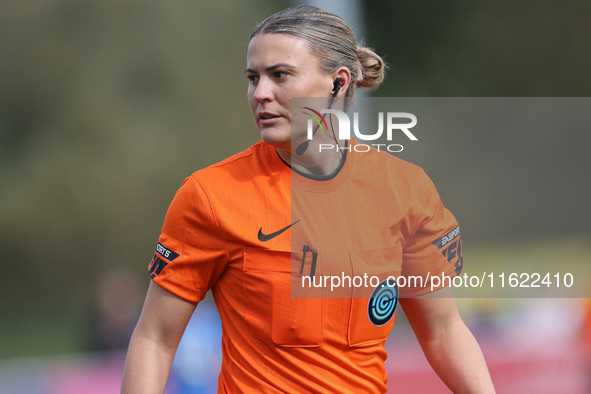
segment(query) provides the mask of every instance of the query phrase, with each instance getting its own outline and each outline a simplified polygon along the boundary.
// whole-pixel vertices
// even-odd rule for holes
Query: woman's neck
[[[333,141],[332,148],[316,152],[312,149],[307,150],[306,152],[300,155],[294,152],[287,151],[280,149],[276,150],[281,159],[295,170],[301,173],[322,176],[332,175],[341,165],[341,161],[345,159],[345,150],[347,150],[347,144],[342,143],[337,147]]]

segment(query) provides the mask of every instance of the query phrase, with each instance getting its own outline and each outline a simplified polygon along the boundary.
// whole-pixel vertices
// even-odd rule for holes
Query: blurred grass
[[[83,330],[78,319],[38,319],[30,318],[30,320],[0,325],[0,359],[31,357],[80,353],[82,351],[86,350],[84,346]]]
[[[455,293],[458,298],[490,297],[497,298],[501,297],[534,298],[554,297],[563,298],[586,298],[591,297],[591,233],[580,233],[532,238],[483,242],[473,241],[464,243],[464,273],[481,277],[484,272],[487,276],[485,282],[489,283],[488,275],[494,272],[494,279],[495,289],[460,289]],[[514,274],[540,274],[541,280],[535,283],[541,287],[519,288],[512,288],[509,283],[509,275]],[[568,273],[572,274],[573,286],[569,288],[564,285],[564,275]],[[534,278],[526,280],[525,276],[517,281],[526,285],[533,285]],[[545,285],[541,281],[548,272],[550,276],[551,286]],[[500,288],[501,282],[499,274],[505,274],[505,288]],[[555,274],[560,274],[560,284],[556,284]]]

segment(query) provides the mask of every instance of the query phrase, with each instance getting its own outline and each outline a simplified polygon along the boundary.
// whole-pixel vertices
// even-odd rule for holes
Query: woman
[[[352,32],[340,18],[312,6],[298,6],[279,12],[257,25],[251,36],[247,56],[248,100],[262,140],[249,149],[187,178],[177,193],[167,213],[150,271],[152,279],[142,313],[130,343],[122,387],[122,393],[163,393],[177,345],[197,303],[211,289],[223,323],[222,367],[218,382],[219,392],[386,392],[384,341],[391,329],[398,300],[398,284],[384,278],[412,274],[433,268],[453,277],[461,268],[461,246],[457,250],[459,269],[449,263],[435,242],[451,233],[459,246],[455,218],[444,209],[430,181],[418,167],[378,152],[355,153],[325,128],[316,129],[310,142],[303,127],[294,127],[291,111],[292,97],[320,97],[327,107],[344,108],[339,99],[353,96],[356,87],[374,88],[383,80],[384,63],[372,50],[357,47]],[[479,346],[459,316],[453,298],[425,298],[399,299],[433,368],[454,392],[494,392]],[[325,278],[341,272],[344,277],[369,275],[381,281],[359,289],[349,285],[333,295],[328,288],[306,285],[305,279]],[[325,155],[317,151],[320,142],[338,142],[343,149]],[[376,202],[355,210],[355,204],[369,194],[378,197]],[[357,232],[360,216],[371,221],[371,225]],[[369,296],[384,289],[393,295],[388,298]],[[375,299],[384,301],[385,315],[376,305]],[[412,295],[425,294],[427,288],[420,288]]]

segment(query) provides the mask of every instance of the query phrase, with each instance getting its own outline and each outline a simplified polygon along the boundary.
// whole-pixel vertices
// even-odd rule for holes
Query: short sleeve
[[[199,302],[204,298],[206,293],[215,283],[223,271],[227,261],[227,253],[210,203],[204,190],[193,175],[185,180],[168,208],[154,256],[150,264],[149,273],[153,282],[182,298],[192,302]]]
[[[463,267],[462,244],[460,237],[460,228],[453,214],[447,209],[443,205],[435,187],[427,175],[421,169],[414,196],[414,202],[411,210],[414,233],[404,246],[403,256],[402,275],[407,281],[407,286],[401,290],[401,295],[409,297],[422,295],[450,285],[452,278],[460,274]],[[433,281],[434,276],[439,277]]]

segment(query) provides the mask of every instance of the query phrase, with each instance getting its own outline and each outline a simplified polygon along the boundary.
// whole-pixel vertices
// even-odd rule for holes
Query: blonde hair
[[[256,26],[251,33],[249,41],[258,34],[267,33],[277,33],[288,34],[307,40],[312,53],[317,57],[322,68],[329,73],[336,71],[339,67],[347,67],[351,73],[351,82],[346,93],[346,97],[352,97],[356,87],[374,89],[383,81],[386,66],[383,60],[372,49],[357,45],[354,35],[349,27],[340,17],[316,7],[308,5],[299,5],[281,11],[270,16]]]

